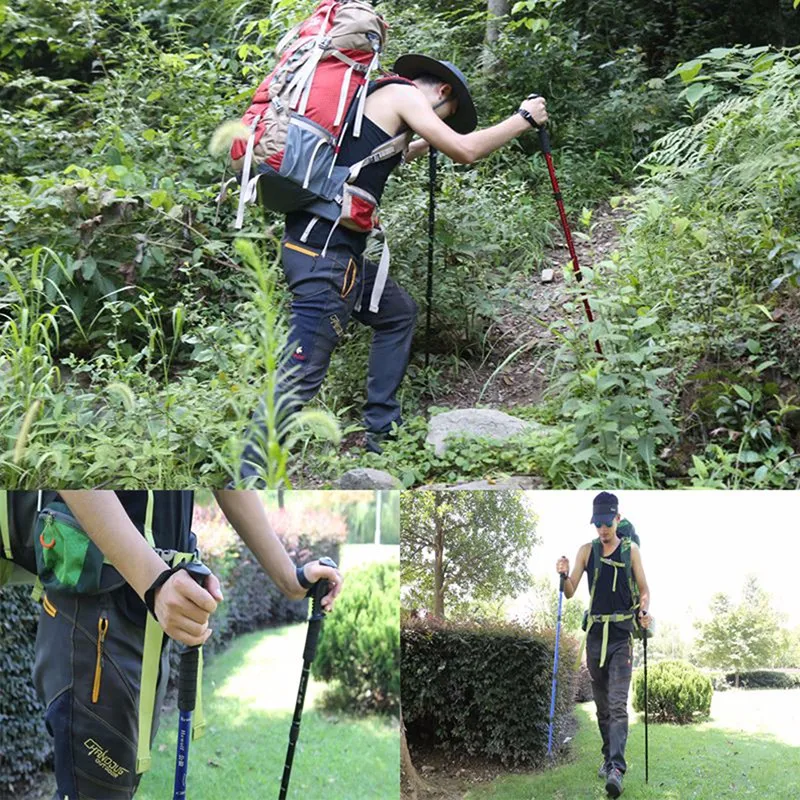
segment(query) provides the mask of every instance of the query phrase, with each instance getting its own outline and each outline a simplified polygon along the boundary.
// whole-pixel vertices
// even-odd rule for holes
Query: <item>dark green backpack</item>
[[[56,496],[56,492],[38,491],[14,491],[0,490],[0,586],[10,583],[35,583],[37,572],[36,550],[34,545],[36,526],[40,509],[47,505]]]

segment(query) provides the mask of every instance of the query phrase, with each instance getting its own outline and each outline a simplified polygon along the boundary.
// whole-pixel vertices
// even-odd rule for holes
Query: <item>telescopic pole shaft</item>
[[[556,637],[555,642],[551,692],[551,698],[549,718],[548,741],[548,757],[552,757],[552,749],[556,698],[557,680],[557,676],[559,653],[560,633],[564,587],[566,575],[561,574],[557,617]]]
[[[645,628],[643,640],[644,662],[644,700],[645,722],[645,767],[646,785],[649,781],[649,754],[648,731],[648,697],[647,674],[647,644],[648,632]]]
[[[548,133],[544,126],[539,126],[538,131],[541,149],[544,155],[563,230],[572,262],[574,273],[577,281],[581,282],[583,278],[565,210],[563,199],[555,171]],[[594,323],[594,316],[587,296],[583,294],[582,301],[587,319],[590,323]],[[598,354],[603,355],[599,341],[595,341],[595,348]]]
[[[426,323],[425,366],[428,367],[430,362],[431,344],[434,263],[436,187],[437,181],[438,152],[436,148],[430,146],[429,155],[429,198],[428,221],[428,259],[426,301]]]

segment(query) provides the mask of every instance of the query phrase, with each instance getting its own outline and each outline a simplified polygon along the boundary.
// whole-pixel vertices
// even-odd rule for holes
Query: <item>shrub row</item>
[[[39,607],[30,599],[30,586],[5,587],[0,593],[0,797],[18,797],[51,755],[50,739],[44,725],[44,710],[30,681],[39,611]]]
[[[550,630],[534,633],[517,626],[499,624],[490,626],[445,624],[415,620],[404,622],[401,633],[403,717],[410,746],[433,746],[467,755],[498,759],[505,764],[538,764],[546,759],[555,632]],[[574,703],[576,644],[570,637],[562,637],[556,702],[554,742],[563,742]]]
[[[785,689],[800,688],[800,673],[795,674],[774,670],[753,670],[739,673],[739,687],[746,689],[768,688]],[[726,683],[730,686],[736,686],[736,673],[730,673],[724,676]]]

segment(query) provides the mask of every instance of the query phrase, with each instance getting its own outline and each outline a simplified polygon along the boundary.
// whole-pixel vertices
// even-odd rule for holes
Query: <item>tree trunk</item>
[[[434,513],[434,522],[436,530],[434,552],[435,557],[434,564],[434,615],[440,619],[444,619],[445,610],[444,605],[444,532],[443,521],[439,512],[439,508],[442,502],[441,493],[437,495]]]
[[[509,0],[487,0],[488,13],[483,56],[484,72],[490,76],[495,76],[501,71],[501,63],[495,52],[499,39],[501,27],[501,19],[507,15],[509,10]]]
[[[412,761],[406,738],[406,732],[401,709],[400,720],[401,742],[401,775],[408,785],[408,792],[412,800],[417,800],[419,792],[428,789],[426,782],[421,778]]]

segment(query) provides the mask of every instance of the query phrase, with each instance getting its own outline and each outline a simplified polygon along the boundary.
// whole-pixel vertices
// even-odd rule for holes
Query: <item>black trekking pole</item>
[[[555,172],[548,132],[545,126],[541,125],[537,128],[542,151],[545,158],[563,230],[572,262],[575,275],[577,282],[582,282],[582,275],[567,218],[562,196]],[[582,300],[588,321],[593,324],[594,318],[587,295],[583,295]],[[604,355],[599,341],[595,341],[595,348],[598,354]],[[532,94],[527,99],[534,99],[540,95]]]
[[[298,739],[307,686],[309,678],[311,665],[315,657],[319,635],[321,631],[325,612],[322,607],[321,602],[329,590],[329,583],[325,578],[312,585],[307,596],[312,597],[312,606],[303,656],[303,666],[293,719],[290,731],[289,742],[279,795],[279,800],[285,800],[287,795],[295,748]],[[331,559],[326,557],[318,560],[320,564],[336,568],[336,563]]]
[[[435,203],[438,161],[437,160],[438,152],[436,148],[430,146],[429,155],[429,199],[428,222],[428,265],[426,299],[426,321],[425,368],[429,366],[430,361],[432,314],[434,258],[435,221]]]
[[[552,748],[556,697],[557,679],[557,674],[559,653],[560,630],[562,618],[562,606],[565,581],[568,576],[564,573],[560,573],[560,582],[555,646],[554,651],[554,661],[552,678],[551,695],[548,736],[548,757],[552,757]]]
[[[200,645],[182,647],[180,659],[178,689],[179,726],[178,735],[173,800],[183,800],[187,797],[186,786],[188,771],[188,760],[191,731],[192,714],[195,708]],[[200,562],[188,562],[183,569],[202,587],[205,579],[212,572]]]

